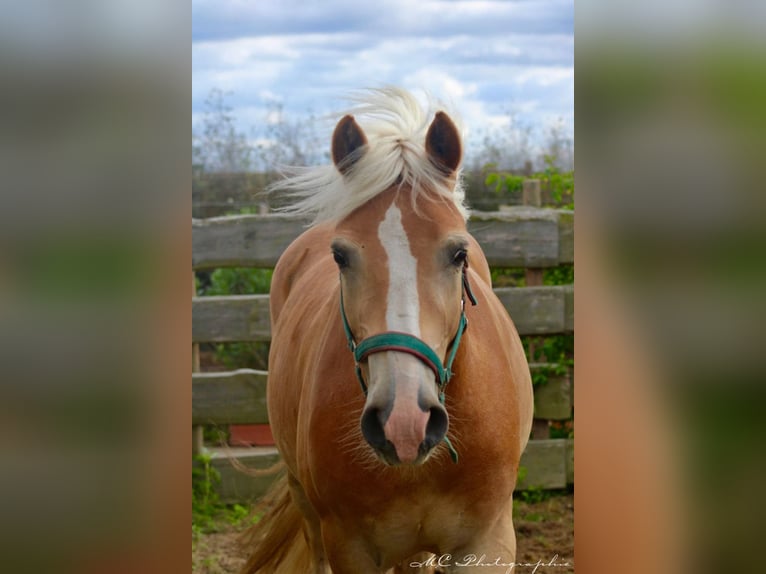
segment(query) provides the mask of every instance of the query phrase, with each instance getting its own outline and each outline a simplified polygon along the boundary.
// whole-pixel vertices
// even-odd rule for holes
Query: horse
[[[410,92],[394,88],[368,90],[335,126],[331,142],[331,164],[290,173],[277,187],[293,197],[292,212],[314,218],[311,224],[282,254],[274,270],[270,295],[272,333],[267,390],[269,420],[285,471],[266,498],[266,512],[250,533],[251,556],[241,572],[366,574],[378,572],[457,571],[471,559],[486,572],[506,572],[515,558],[516,542],[512,519],[512,499],[520,458],[530,435],[533,408],[532,385],[525,354],[514,324],[492,289],[489,267],[478,243],[466,230],[467,211],[460,176],[462,141],[456,121],[445,110],[427,111]]]

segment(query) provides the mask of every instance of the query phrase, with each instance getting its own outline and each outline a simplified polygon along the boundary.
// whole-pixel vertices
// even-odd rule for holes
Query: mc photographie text
[[[542,568],[555,567],[567,567],[571,565],[567,562],[558,562],[558,554],[554,555],[549,561],[538,560],[535,562],[504,562],[502,557],[490,558],[483,554],[479,556],[472,554],[465,555],[462,559],[457,559],[449,554],[443,554],[441,555],[433,555],[426,560],[421,562],[411,562],[409,566],[414,568],[423,567],[447,567],[451,566],[462,567],[507,567],[506,573],[511,573],[517,568],[531,568],[531,573],[533,574]]]

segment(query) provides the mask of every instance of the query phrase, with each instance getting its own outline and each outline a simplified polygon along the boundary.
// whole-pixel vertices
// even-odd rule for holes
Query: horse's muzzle
[[[361,420],[361,425],[363,436],[381,458],[389,465],[411,464],[415,465],[423,463],[432,451],[445,437],[449,425],[447,412],[441,404],[435,404],[426,409],[421,408],[419,402],[405,407],[399,406],[396,410],[391,403],[385,409],[370,405],[365,408]]]

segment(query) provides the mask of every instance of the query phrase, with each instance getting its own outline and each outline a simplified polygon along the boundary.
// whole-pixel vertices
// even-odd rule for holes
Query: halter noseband
[[[453,374],[451,370],[460,343],[468,323],[464,310],[466,295],[474,307],[477,301],[471,290],[467,275],[467,262],[462,267],[462,280],[461,313],[457,330],[451,342],[451,348],[445,364],[427,343],[417,337],[406,333],[394,331],[387,331],[368,337],[357,344],[347,319],[343,298],[342,281],[340,288],[340,311],[344,330],[348,343],[349,348],[354,355],[356,374],[363,392],[367,397],[368,389],[363,376],[360,363],[372,354],[388,351],[394,351],[406,353],[414,356],[424,363],[434,373],[439,389],[439,400],[441,404],[445,404],[445,388]],[[458,454],[445,434],[444,441],[447,445],[453,462],[458,463]]]

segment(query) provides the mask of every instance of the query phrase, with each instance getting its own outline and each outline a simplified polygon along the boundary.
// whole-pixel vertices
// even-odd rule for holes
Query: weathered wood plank
[[[549,267],[573,260],[572,226],[573,212],[525,207],[515,207],[506,212],[475,212],[468,223],[468,229],[480,243],[491,266],[498,267]],[[278,214],[231,216],[192,221],[192,265],[194,269],[207,269],[219,267],[273,267],[283,251],[306,227],[305,220]]]
[[[574,211],[564,210],[557,210],[558,215],[559,235],[559,263],[574,263]]]
[[[267,372],[248,369],[241,369],[236,371],[217,373],[193,373],[192,378],[192,424],[207,424],[268,423],[268,415],[266,399]]]
[[[279,461],[280,457],[276,447],[219,447],[210,449],[212,457],[211,464],[220,475],[220,482],[214,486],[222,502],[227,503],[247,503],[252,502],[264,494],[273,481],[278,477],[279,473],[263,476],[251,476],[244,472],[233,463],[231,459],[236,459],[237,463],[251,469],[267,469]]]
[[[481,212],[473,214],[468,223],[468,229],[481,245],[491,267],[547,267],[559,265],[558,217],[556,211],[518,206],[502,212]]]
[[[192,373],[192,424],[259,424],[268,423],[268,414],[266,404],[267,371],[241,369],[236,371],[201,373]],[[555,420],[568,419],[571,414],[571,391],[568,377],[555,377],[544,385],[535,388],[535,417]],[[543,368],[536,365],[530,365],[530,369]]]
[[[495,288],[495,292],[509,313],[514,322],[519,333],[523,335],[544,334],[557,334],[571,332],[573,328],[573,318],[570,324],[567,314],[569,308],[567,304],[567,298],[573,295],[573,286],[549,286],[518,288]]]
[[[292,241],[305,230],[307,222],[302,219],[278,214],[231,216],[197,220],[192,219],[192,268],[197,269],[224,267],[274,267],[279,256]]]
[[[202,342],[270,341],[270,327],[268,295],[242,295],[236,296],[197,297],[192,299],[192,342]],[[495,292],[510,314],[520,334],[558,334],[572,331],[573,327],[573,286],[544,286],[524,288],[496,288]]]
[[[200,373],[192,373],[192,425],[263,424],[268,423],[268,414],[266,400],[267,371],[240,369],[235,371]],[[535,388],[535,417],[553,420],[565,420],[571,416],[571,385],[568,377],[554,377],[546,384]],[[548,366],[531,364],[531,371]]]
[[[523,469],[520,473],[521,477],[515,490],[522,490],[532,488],[554,489],[567,487],[567,466],[566,462],[567,448],[567,439],[546,439],[544,440],[530,440],[525,451],[522,455],[520,465]]]
[[[570,418],[572,414],[571,389],[570,377],[566,376],[550,375],[547,382],[535,386],[534,391],[534,414],[535,418],[551,420],[566,420]]]
[[[574,331],[574,287],[573,285],[565,286],[564,300],[565,302],[565,330],[570,333]]]
[[[269,295],[244,295],[242,296],[229,296],[197,297],[192,299],[192,342],[198,342],[269,341],[271,336],[270,326]]]
[[[226,503],[238,503],[251,502],[264,494],[269,486],[278,475],[255,477],[250,476],[235,467],[230,458],[234,457],[240,463],[249,468],[267,469],[280,459],[276,448],[264,447],[229,447],[210,449],[212,456],[212,465],[221,474],[221,480],[216,489],[222,501]],[[531,440],[521,458],[521,466],[526,469],[524,481],[519,481],[516,487],[517,491],[529,488],[563,488],[568,484],[573,482],[573,473],[567,461],[573,456],[573,441],[565,439]]]

